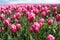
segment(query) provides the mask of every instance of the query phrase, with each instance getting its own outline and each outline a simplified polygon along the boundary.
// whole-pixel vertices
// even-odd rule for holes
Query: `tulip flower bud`
[[[52,25],[53,24],[53,20],[51,19],[49,19],[48,22],[49,25]]]
[[[55,37],[52,35],[50,33],[47,37],[47,40],[55,40]]]
[[[38,33],[39,32],[39,28],[40,26],[38,22],[34,22],[33,26],[32,24],[33,31],[34,33]]]
[[[34,15],[38,15],[39,11],[37,8],[35,9],[33,9],[33,12],[36,14]]]
[[[10,30],[12,33],[16,33],[17,30],[15,24],[11,24],[13,25],[10,25]]]
[[[57,14],[55,17],[57,22],[60,22],[60,14]]]
[[[32,26],[29,30],[29,32],[33,32],[33,29]]]
[[[50,10],[46,10],[46,13],[49,14],[50,14]]]
[[[19,31],[22,29],[21,24],[16,24],[16,28],[18,32]]]
[[[43,23],[44,25],[44,19],[42,17],[39,21],[39,23]]]
[[[1,31],[4,31],[4,27],[3,28],[2,26]]]
[[[33,22],[35,19],[35,15],[36,14],[32,13],[28,15],[28,20],[29,22]]]
[[[54,12],[57,11],[57,7],[53,7],[53,10]]]
[[[12,13],[12,11],[10,10],[6,10],[6,12],[4,12],[8,15],[11,15]]]
[[[41,13],[42,17],[45,17],[46,16],[46,12],[44,11]]]
[[[14,14],[16,15],[14,15],[16,19],[17,19],[21,18],[22,14],[18,12],[16,13]]]
[[[3,20],[4,20],[5,15],[4,14],[0,14],[0,19]]]
[[[5,26],[9,26],[10,24],[9,20],[6,20],[3,22]]]

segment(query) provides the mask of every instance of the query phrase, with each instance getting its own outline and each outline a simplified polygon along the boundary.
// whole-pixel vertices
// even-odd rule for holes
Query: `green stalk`
[[[56,31],[57,35],[60,31],[60,23],[58,23],[57,26],[57,33]]]
[[[18,40],[20,40],[20,34],[19,36],[20,32],[17,32]]]
[[[38,40],[38,35],[39,34],[35,33],[35,40]]]

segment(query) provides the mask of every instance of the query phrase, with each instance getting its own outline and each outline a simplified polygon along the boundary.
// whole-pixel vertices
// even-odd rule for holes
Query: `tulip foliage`
[[[0,40],[60,40],[60,13],[59,15],[60,11],[60,5],[58,4],[19,4],[15,5],[8,5],[0,6]]]

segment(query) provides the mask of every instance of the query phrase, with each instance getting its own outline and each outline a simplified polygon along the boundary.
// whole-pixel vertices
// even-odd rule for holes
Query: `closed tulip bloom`
[[[22,14],[18,12],[14,14],[15,18],[17,19],[21,18]]]
[[[57,14],[55,17],[57,22],[60,22],[60,14]]]
[[[6,21],[7,19],[10,23],[11,19],[12,18],[7,18]]]
[[[50,33],[47,37],[47,40],[55,40],[55,37],[52,35]]]
[[[35,9],[33,9],[33,12],[36,14],[34,15],[38,15],[39,11],[37,8]]]
[[[53,10],[54,12],[57,11],[57,7],[53,7]]]
[[[50,10],[46,10],[46,13],[49,14],[50,14]]]
[[[23,7],[22,10],[25,14],[28,10],[27,9]]]
[[[15,24],[11,24],[13,25],[10,25],[10,30],[12,33],[16,33],[17,30]]]
[[[43,23],[39,23],[40,27],[39,26],[40,30],[42,28],[44,24]]]
[[[44,25],[44,18],[41,18],[39,21],[39,23],[43,23]]]
[[[16,24],[16,28],[18,32],[19,31],[22,29],[21,24]]]
[[[42,17],[45,17],[47,15],[45,11],[41,11],[43,12],[41,13]]]
[[[3,20],[4,20],[5,16],[4,14],[0,14],[0,19]]]
[[[33,32],[33,28],[31,27],[29,30],[30,33]]]
[[[35,19],[35,15],[36,14],[32,13],[28,15],[28,20],[29,22],[33,22]]]
[[[4,12],[8,15],[11,15],[12,13],[12,11],[11,10],[7,10]]]
[[[51,19],[48,20],[48,25],[52,25],[53,24],[53,20]]]
[[[16,11],[21,13],[22,11],[22,7],[19,7]]]
[[[31,10],[31,5],[28,5],[27,8],[29,10]]]
[[[3,22],[5,26],[9,26],[10,24],[9,20],[6,20]]]
[[[33,31],[34,33],[38,33],[39,32],[39,28],[40,26],[38,22],[34,22],[33,26],[32,24]]]
[[[38,33],[39,32],[39,28],[37,27],[36,26],[34,30],[33,28],[34,33]]]
[[[2,33],[5,29],[3,26],[1,29]]]

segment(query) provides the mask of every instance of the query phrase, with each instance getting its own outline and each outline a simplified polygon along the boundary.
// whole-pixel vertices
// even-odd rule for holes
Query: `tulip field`
[[[58,4],[18,4],[16,5],[8,5],[0,6],[0,40],[60,40],[60,5]]]

